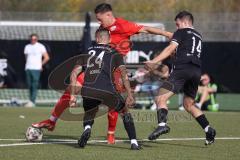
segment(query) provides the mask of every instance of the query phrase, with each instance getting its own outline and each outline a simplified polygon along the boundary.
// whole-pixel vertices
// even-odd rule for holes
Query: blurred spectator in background
[[[37,34],[34,34],[30,35],[30,44],[28,44],[25,46],[24,53],[26,57],[26,63],[25,67],[26,75],[26,79],[29,90],[29,99],[30,99],[25,105],[25,107],[31,107],[35,106],[35,101],[37,96],[37,92],[40,76],[42,70],[44,65],[48,62],[50,58],[44,45],[38,42],[38,36]]]
[[[16,74],[17,75],[15,71],[11,65],[9,63],[7,55],[5,52],[0,52],[0,88],[15,88],[17,84],[17,78]]]
[[[203,74],[201,77],[201,84],[198,88],[198,93],[196,99],[196,106],[202,110],[218,111],[219,107],[219,106],[216,102],[217,85],[211,82],[210,76],[207,74]]]
[[[7,59],[3,58],[0,57],[0,88],[3,88],[4,87],[6,83],[7,71],[7,65],[8,67],[7,63]]]

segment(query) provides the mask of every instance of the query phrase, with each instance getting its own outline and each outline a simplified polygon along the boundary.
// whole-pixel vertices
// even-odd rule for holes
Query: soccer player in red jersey
[[[111,43],[112,47],[116,49],[119,53],[125,56],[128,54],[131,48],[131,44],[130,37],[135,34],[142,33],[146,33],[166,36],[169,39],[171,39],[173,33],[162,30],[158,28],[140,25],[126,20],[121,18],[116,18],[113,14],[111,5],[106,3],[98,4],[95,9],[95,13],[96,17],[100,24],[100,27],[107,29],[110,33]],[[70,95],[69,89],[67,89],[62,96],[58,102],[55,106],[49,119],[36,123],[32,124],[33,127],[42,128],[46,128],[50,131],[53,131],[57,120],[64,111],[65,109],[69,107]],[[108,134],[107,138],[109,144],[115,144],[115,138],[114,134],[118,117],[118,112],[113,110],[109,110],[108,115]],[[117,70],[114,74],[114,80],[116,88],[119,92],[125,92],[121,81],[120,74]],[[84,77],[84,73],[82,73],[77,77],[78,86],[82,86]]]

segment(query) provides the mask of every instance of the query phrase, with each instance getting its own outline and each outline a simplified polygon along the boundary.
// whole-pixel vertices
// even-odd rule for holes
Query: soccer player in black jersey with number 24
[[[96,32],[96,40],[97,44],[92,46],[88,50],[88,55],[84,58],[80,59],[87,63],[86,64],[84,82],[82,87],[78,87],[76,81],[76,77],[81,71],[81,66],[76,65],[74,69],[71,74],[71,95],[70,106],[74,106],[76,103],[76,96],[78,88],[83,98],[83,107],[85,111],[83,121],[84,131],[81,136],[78,142],[78,145],[83,148],[86,144],[91,135],[91,131],[94,121],[95,116],[99,110],[99,105],[103,104],[109,107],[114,106],[114,110],[120,113],[122,117],[125,129],[131,142],[131,149],[136,150],[141,149],[136,139],[136,133],[133,118],[128,110],[129,107],[133,106],[134,100],[127,74],[127,71],[124,63],[123,58],[118,52],[111,48],[109,44],[110,40],[110,34],[108,30],[104,29],[98,29]],[[127,92],[127,96],[125,100],[117,91],[115,86],[113,82],[113,73],[117,68],[120,69],[121,75],[122,80]]]

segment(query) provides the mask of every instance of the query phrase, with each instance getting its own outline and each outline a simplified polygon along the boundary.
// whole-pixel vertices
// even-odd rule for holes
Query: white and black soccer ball
[[[43,131],[41,129],[32,127],[31,125],[29,128],[28,126],[28,128],[25,135],[26,136],[26,140],[30,142],[38,142],[42,141],[43,133]]]

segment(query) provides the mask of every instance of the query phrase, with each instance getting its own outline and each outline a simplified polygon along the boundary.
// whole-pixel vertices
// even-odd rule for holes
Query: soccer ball
[[[42,140],[43,135],[43,131],[41,129],[32,127],[31,125],[29,128],[28,126],[28,128],[25,135],[26,136],[26,140],[30,142],[38,142]]]

